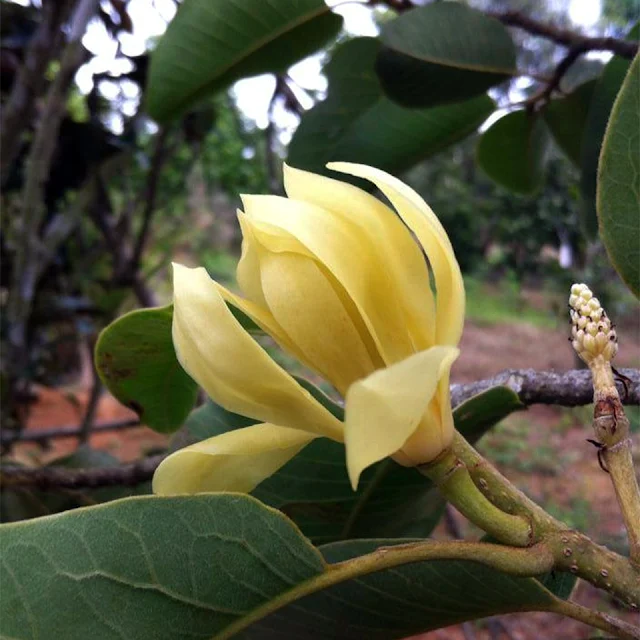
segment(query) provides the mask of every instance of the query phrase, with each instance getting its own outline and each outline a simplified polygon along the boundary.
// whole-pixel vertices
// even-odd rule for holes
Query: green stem
[[[628,535],[630,548],[630,559],[640,566],[640,490],[634,468],[630,437],[614,446],[604,449],[602,455],[606,467],[610,474]]]
[[[553,564],[553,556],[543,543],[527,548],[511,548],[500,545],[474,542],[452,541],[430,541],[419,542],[380,548],[371,553],[349,560],[328,566],[325,572],[298,585],[247,614],[227,627],[220,633],[215,636],[215,640],[227,640],[257,621],[299,599],[345,581],[387,569],[423,561],[448,560],[464,560],[476,562],[514,576],[529,577],[549,572]],[[536,606],[535,610],[540,610],[540,606]]]
[[[501,542],[519,547],[529,546],[532,541],[533,533],[531,525],[527,517],[522,515],[514,515],[506,512],[495,505],[482,493],[474,483],[467,467],[452,451],[448,451],[435,461],[418,467],[419,471],[433,481],[444,496],[466,517]]]
[[[554,556],[554,566],[556,570],[570,572],[609,592],[632,610],[640,608],[640,566],[596,543],[583,534],[568,529],[566,525],[551,516],[514,486],[492,465],[479,454],[461,435],[457,433],[452,448],[454,455],[465,464],[474,483],[489,501],[504,512],[525,516],[533,526],[533,542],[543,542],[549,546]]]
[[[557,599],[550,610],[561,615],[573,618],[593,627],[604,631],[624,640],[640,640],[640,627],[632,625],[626,622],[605,613],[592,610],[570,601]]]
[[[471,477],[482,493],[494,504],[507,513],[522,515],[528,518],[533,526],[534,540],[539,539],[544,532],[562,530],[568,528],[565,524],[554,518],[517,488],[467,442],[462,435],[456,432],[452,448],[453,452],[466,466]]]

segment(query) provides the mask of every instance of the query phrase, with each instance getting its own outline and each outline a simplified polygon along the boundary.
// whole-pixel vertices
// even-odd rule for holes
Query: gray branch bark
[[[52,440],[60,438],[80,438],[82,434],[81,427],[75,425],[73,426],[61,426],[53,428],[42,429],[28,429],[18,433],[6,431],[1,434],[0,441],[3,445],[10,445],[17,442],[26,442],[37,443],[43,445]],[[91,434],[118,431],[142,426],[138,418],[132,418],[130,419],[114,421],[93,425]]]
[[[8,99],[2,110],[0,146],[0,169],[1,181],[4,186],[12,165],[18,155],[21,145],[23,133],[33,115],[35,101],[42,93],[46,85],[46,68],[57,52],[62,33],[61,26],[64,21],[71,2],[44,2],[41,23],[29,44],[24,61],[15,79]]]
[[[78,469],[66,469],[51,467],[45,467],[37,469],[30,469],[5,467],[0,472],[0,485],[3,489],[14,487],[30,487],[35,489],[46,490],[54,488],[59,489],[82,489],[115,486],[136,486],[151,479],[155,470],[165,456],[157,455],[117,467]]]
[[[16,222],[16,252],[9,298],[7,308],[8,334],[12,372],[21,371],[24,363],[26,343],[26,324],[31,308],[44,254],[39,231],[44,215],[44,187],[51,167],[60,125],[66,110],[66,96],[74,76],[83,60],[82,36],[91,18],[97,10],[99,0],[79,0],[73,12],[67,44],[63,53],[59,70],[47,93],[44,109],[36,130],[26,166],[27,172],[22,198],[20,218]]]
[[[525,405],[538,404],[550,404],[569,407],[590,404],[593,400],[593,391],[590,370],[574,370],[562,373],[539,371],[525,369],[504,371],[492,378],[471,383],[451,385],[452,405],[456,406],[477,394],[497,386],[505,386],[515,391]],[[160,454],[135,463],[113,468],[99,468],[74,470],[50,468],[30,469],[5,467],[0,473],[0,485],[6,488],[29,486],[42,489],[61,488],[72,489],[108,486],[132,486],[149,480],[164,456]],[[627,378],[628,391],[625,405],[640,405],[640,369],[623,369],[619,372]],[[55,437],[77,436],[80,430],[65,428],[40,432],[43,440]],[[96,431],[124,428],[139,425],[136,420],[95,427]],[[22,434],[21,439],[38,440],[35,433],[32,438],[28,432]]]
[[[531,369],[505,370],[493,378],[465,384],[455,384],[451,386],[452,405],[456,406],[469,399],[473,396],[495,386],[505,386],[514,391],[525,405],[536,404],[545,404],[569,407],[585,405],[593,402],[593,390],[590,370],[571,370],[566,372],[538,371]],[[623,404],[634,405],[640,404],[640,369],[621,369],[620,373],[628,379],[626,392],[623,383],[618,384]]]

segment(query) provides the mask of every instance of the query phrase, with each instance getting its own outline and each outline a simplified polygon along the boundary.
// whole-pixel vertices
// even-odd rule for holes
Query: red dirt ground
[[[544,469],[524,470],[515,463],[498,465],[508,476],[535,499],[545,504],[552,503],[562,512],[580,500],[587,531],[602,543],[618,545],[624,540],[624,531],[609,478],[599,469],[593,448],[584,439],[590,437],[587,413],[577,413],[551,407],[538,406],[509,418],[507,424],[516,429],[515,437],[526,438],[524,457],[543,447],[546,455]],[[563,332],[541,329],[527,324],[482,326],[468,322],[461,346],[461,357],[454,367],[453,381],[462,382],[489,377],[505,368],[568,369],[574,366],[573,354]],[[501,619],[502,627],[488,626],[486,621],[454,627],[422,635],[420,640],[580,640],[597,637],[597,633],[577,622],[549,614],[512,614]],[[62,390],[39,389],[37,402],[32,409],[28,423],[29,429],[41,429],[78,424],[87,399],[86,383]],[[164,444],[167,438],[142,427],[125,431],[96,434],[91,437],[91,446],[111,452],[124,461],[136,459],[139,455]],[[21,445],[17,456],[24,462],[46,461],[75,450],[75,439],[57,439],[52,448],[44,452],[37,445]],[[614,603],[587,584],[580,584],[576,592],[577,602],[615,613],[630,622],[640,623],[640,617],[620,611]],[[618,366],[640,366],[640,335],[628,331],[620,336],[622,348],[617,361]],[[106,394],[100,401],[96,423],[132,417],[133,413]],[[492,446],[500,445],[499,436],[490,435]],[[635,452],[640,451],[640,438],[635,434]]]

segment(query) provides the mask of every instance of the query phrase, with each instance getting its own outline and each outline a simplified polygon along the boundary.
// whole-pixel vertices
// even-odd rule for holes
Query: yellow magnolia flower
[[[352,163],[330,163],[329,169],[369,180],[385,195],[397,212],[353,185],[284,166],[286,197],[243,195],[244,212],[238,213],[243,235],[242,256],[237,269],[237,280],[246,298],[240,297],[211,280],[203,268],[191,269],[174,263],[173,341],[181,365],[215,402],[229,410],[264,422],[220,435],[172,453],[157,469],[153,483],[155,493],[169,494],[227,490],[248,491],[275,472],[317,436],[345,443],[348,473],[355,490],[362,470],[388,456],[407,467],[431,461],[450,445],[454,432],[449,393],[449,369],[457,356],[464,318],[464,289],[460,270],[448,237],[434,213],[415,192],[394,177],[374,168]],[[245,312],[286,351],[331,382],[345,399],[345,422],[339,421],[266,354],[231,314],[226,302]],[[435,296],[430,285],[429,266],[433,273]]]

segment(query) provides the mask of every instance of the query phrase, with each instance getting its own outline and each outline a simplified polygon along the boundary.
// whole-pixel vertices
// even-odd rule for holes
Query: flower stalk
[[[611,362],[619,350],[615,327],[598,301],[585,284],[573,284],[569,301],[572,326],[572,344],[577,353],[588,365],[592,374],[594,394],[594,416],[593,425],[602,466],[610,475],[628,534],[631,560],[640,566],[640,490],[633,463],[629,421],[626,415],[616,386]]]
[[[572,573],[598,587],[606,590],[632,610],[640,610],[640,566],[626,558],[599,545],[583,534],[569,529],[564,523],[555,519],[518,489],[481,455],[458,433],[455,437],[452,450],[455,456],[464,463],[473,482],[490,502],[503,511],[528,517],[533,529],[531,544],[542,542],[550,548],[554,557],[554,569]]]
[[[526,516],[511,514],[494,505],[480,490],[473,481],[466,465],[449,449],[433,462],[419,466],[418,470],[434,482],[442,494],[466,517],[501,542],[519,547],[528,547],[532,543],[533,531],[531,524]]]

